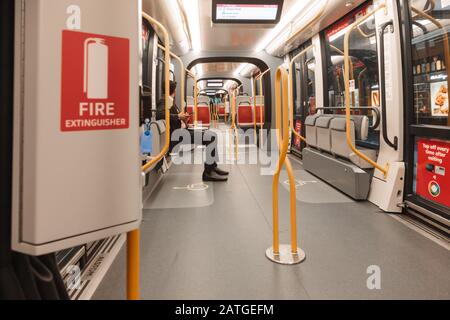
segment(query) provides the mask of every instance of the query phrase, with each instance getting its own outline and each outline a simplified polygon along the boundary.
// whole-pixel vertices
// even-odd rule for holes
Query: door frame
[[[404,150],[404,156],[406,167],[406,176],[404,190],[404,197],[406,208],[410,202],[415,210],[422,214],[427,215],[430,219],[430,212],[434,215],[450,221],[450,210],[444,206],[425,199],[415,194],[413,189],[415,168],[415,142],[416,137],[430,138],[444,140],[450,140],[450,127],[428,125],[424,124],[414,124],[414,114],[411,110],[411,107],[414,103],[414,93],[411,46],[412,35],[410,26],[411,18],[409,7],[409,0],[396,0],[399,16],[399,20],[402,26],[401,33],[402,58],[404,63],[403,73],[404,107],[405,120],[404,127],[404,139],[405,143]],[[441,218],[436,221],[435,217],[431,217],[436,223],[448,229],[448,224],[442,222]]]

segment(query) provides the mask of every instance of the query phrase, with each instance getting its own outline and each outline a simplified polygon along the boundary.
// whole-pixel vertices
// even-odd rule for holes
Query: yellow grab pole
[[[370,13],[360,18],[353,23],[349,28],[345,35],[344,40],[344,71],[345,93],[346,124],[346,133],[347,143],[351,150],[359,157],[369,163],[374,167],[383,173],[385,178],[387,177],[388,173],[388,163],[384,168],[377,163],[358,150],[353,143],[350,130],[351,123],[350,106],[350,74],[349,41],[350,35],[353,29],[354,29],[369,18],[382,9],[387,9],[386,4],[381,4]]]
[[[254,141],[256,145],[257,143],[257,135],[256,130],[257,132],[256,114],[256,87],[257,87],[256,83],[256,79],[252,77],[251,82],[252,82],[253,94],[253,118],[254,136]]]
[[[263,100],[264,96],[263,91],[262,77],[259,78],[260,95],[261,99],[260,112],[260,144],[264,143],[263,142],[263,137],[264,121],[263,117],[265,110],[265,101]],[[268,72],[270,70],[269,68]]]
[[[197,113],[198,97],[197,79],[195,75],[191,72],[188,70],[186,70],[186,74],[193,79],[194,83],[194,89],[193,87],[194,95],[194,127],[197,127]]]
[[[298,251],[297,236],[297,229],[296,206],[296,182],[292,166],[290,160],[286,156],[285,162],[286,172],[287,170],[290,190],[290,214],[291,236],[291,252],[295,255]],[[287,129],[285,130],[290,132]]]
[[[140,300],[140,279],[139,275],[140,271],[140,230],[139,229],[127,232],[127,300]]]
[[[139,279],[140,267],[140,229],[128,232],[127,237],[127,299],[132,300],[138,300],[140,296]],[[143,18],[161,30],[163,34],[165,47],[165,117],[167,130],[166,131],[164,146],[159,154],[142,167],[142,171],[145,172],[164,157],[169,148],[170,142],[170,111],[168,110],[169,102],[169,93],[170,87],[169,83],[170,69],[170,57],[169,50],[170,40],[168,32],[163,25],[146,13],[142,13]]]
[[[263,72],[258,75],[255,79],[255,92],[256,90],[256,81],[258,81],[259,79],[260,95],[261,99],[264,97],[263,92],[262,78],[272,69],[268,68]],[[262,133],[264,125],[263,114],[263,107],[265,110],[265,106],[263,100],[261,100],[260,110],[260,143],[262,143],[263,139],[263,133]],[[254,116],[255,118],[255,131],[256,129],[256,112]],[[256,96],[255,98],[255,110],[256,108]]]
[[[289,123],[289,130],[296,136],[306,143],[306,139],[296,131],[295,132],[293,115],[294,107],[293,81],[294,73],[294,65],[295,61],[304,55],[311,49],[315,47],[314,45],[310,45],[295,56],[291,59],[289,69]]]
[[[234,130],[235,142],[235,156],[237,161],[238,153],[238,145],[239,141],[238,136],[238,132],[236,124],[236,114],[237,110],[236,105],[236,90],[237,90],[241,87],[238,87],[237,89],[233,90],[232,109],[232,129]]]
[[[297,239],[296,202],[296,184],[292,166],[287,156],[290,130],[289,125],[288,107],[289,95],[288,89],[289,85],[289,75],[284,66],[280,66],[276,71],[275,82],[275,95],[276,131],[279,153],[279,158],[273,180],[272,188],[273,198],[273,246],[266,251],[266,256],[274,262],[282,264],[296,264],[302,262],[305,258],[305,253],[298,248]],[[280,174],[284,164],[286,167],[290,189],[290,211],[291,241],[290,246],[286,245],[280,245],[279,236],[279,210],[278,206],[279,202],[278,196],[279,182]]]
[[[185,104],[186,106],[185,97],[185,85],[186,71],[182,59],[176,55],[172,53],[170,53],[170,56],[178,61],[178,62],[180,66],[181,89],[180,91],[181,95],[181,109],[184,114],[185,111]],[[165,47],[159,44],[158,43],[158,47],[164,51],[165,51]]]

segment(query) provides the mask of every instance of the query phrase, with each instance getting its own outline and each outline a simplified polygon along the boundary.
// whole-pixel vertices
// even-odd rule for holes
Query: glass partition
[[[449,50],[448,45],[450,25],[450,1],[411,0],[410,3],[411,25],[411,48],[413,77],[414,103],[412,112],[414,112],[414,122],[417,124],[426,124],[444,126],[450,126],[449,116],[448,71],[448,58]]]

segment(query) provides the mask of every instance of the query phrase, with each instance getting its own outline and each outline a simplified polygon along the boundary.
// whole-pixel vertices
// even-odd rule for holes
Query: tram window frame
[[[418,123],[415,120],[414,107],[414,77],[413,66],[412,43],[412,19],[410,7],[411,0],[396,0],[400,8],[399,14],[401,23],[402,55],[405,67],[403,68],[404,90],[404,111],[405,115],[404,136],[405,143],[404,156],[406,167],[405,188],[404,192],[405,196],[405,201],[413,203],[427,211],[432,213],[445,219],[450,219],[450,209],[439,203],[424,198],[417,194],[415,189],[417,169],[417,140],[421,138],[450,141],[450,126]],[[449,69],[447,65],[447,74]]]
[[[332,100],[330,96],[330,89],[331,85],[330,78],[330,68],[333,68],[330,49],[330,43],[328,33],[331,30],[344,23],[348,20],[351,26],[353,16],[353,22],[365,9],[367,15],[375,6],[373,1],[367,1],[354,9],[350,12],[333,23],[323,30],[320,35],[322,50],[322,54],[323,92],[324,106],[342,108],[337,110],[324,109],[324,113],[329,114],[345,114],[345,105],[344,94],[342,97],[342,105],[336,105],[336,99]],[[356,101],[356,97],[351,96],[351,104],[352,114],[359,115],[367,115],[372,126],[374,119],[374,113],[370,110],[357,109],[360,107],[374,107],[381,108],[380,99],[380,80],[379,49],[378,36],[374,35],[374,43],[370,43],[371,46],[375,46],[374,52],[376,53],[374,61],[374,69],[373,75],[376,77],[371,86],[370,97],[365,95],[366,103],[361,104],[360,102],[356,105],[352,102]],[[375,129],[369,128],[369,138],[364,141],[356,141],[357,145],[372,149],[378,150],[380,146],[380,135],[379,128]],[[374,105],[372,99],[372,94],[378,90],[378,105]],[[352,38],[355,35],[356,29],[350,34],[350,55],[352,50],[351,44]],[[358,88],[358,99],[361,100],[359,85],[355,84],[355,88]],[[376,16],[363,23],[365,24],[376,20]],[[342,73],[342,84],[345,85],[344,81]],[[375,26],[374,32],[377,32]],[[344,89],[340,92],[344,93]],[[359,58],[358,60],[364,63]]]

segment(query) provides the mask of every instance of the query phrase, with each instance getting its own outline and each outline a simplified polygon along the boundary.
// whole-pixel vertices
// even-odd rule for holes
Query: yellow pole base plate
[[[266,250],[266,257],[273,262],[284,265],[293,265],[298,264],[302,262],[306,259],[306,255],[304,251],[299,248],[297,249],[297,253],[292,253],[291,245],[279,245],[279,254],[274,254],[272,246]]]

